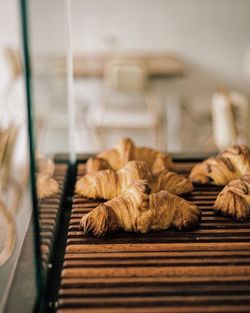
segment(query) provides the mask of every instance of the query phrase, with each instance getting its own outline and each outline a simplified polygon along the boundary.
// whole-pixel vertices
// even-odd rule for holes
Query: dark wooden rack
[[[172,230],[139,234],[120,232],[101,239],[83,236],[79,228],[79,221],[82,216],[98,205],[100,201],[92,200],[74,195],[69,226],[67,233],[66,251],[64,257],[57,306],[57,313],[104,312],[144,312],[250,312],[250,220],[240,224],[227,217],[215,216],[212,207],[215,199],[221,188],[214,186],[196,186],[194,191],[185,197],[198,205],[202,212],[202,217],[199,229],[183,232]],[[176,165],[176,171],[187,175],[195,162],[180,161]],[[84,164],[78,164],[78,176],[84,175]]]
[[[68,166],[68,163],[62,163],[60,164],[56,163],[54,177],[59,185],[59,194],[51,197],[42,199],[38,203],[39,217],[40,227],[41,243],[42,265],[45,269],[50,263],[50,259],[54,249],[54,245],[57,229],[59,222],[64,195],[65,191]]]

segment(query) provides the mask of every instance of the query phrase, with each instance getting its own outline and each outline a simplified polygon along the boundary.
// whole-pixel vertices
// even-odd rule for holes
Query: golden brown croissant
[[[161,172],[156,175],[153,175],[149,183],[150,187],[151,188],[153,193],[156,193],[163,190],[169,191],[171,193],[175,195],[180,195],[191,192],[193,189],[193,185],[191,181],[189,179],[182,175],[166,170],[162,170]]]
[[[135,160],[141,161],[145,161],[148,165],[151,172],[154,173],[158,173],[163,170],[166,169],[172,169],[173,167],[172,159],[171,158],[168,154],[162,153],[156,150],[150,148],[142,147],[137,147],[135,151]]]
[[[239,146],[234,146],[227,149],[216,157],[209,158],[201,163],[196,165],[192,170],[190,175],[190,179],[195,183],[204,184],[209,183],[217,185],[225,185],[232,180],[246,174],[250,171],[250,152],[247,146],[243,145],[237,145]]]
[[[249,174],[233,180],[225,186],[218,196],[214,204],[214,209],[215,211],[223,213],[224,215],[231,216],[237,220],[241,221],[246,220],[250,213],[250,174]]]
[[[106,160],[102,158],[97,157],[95,158],[89,158],[87,162],[86,163],[86,172],[90,174],[99,171],[108,169],[112,169],[111,168],[109,164]]]
[[[160,230],[167,229],[172,226],[176,227],[178,229],[188,228],[197,224],[200,218],[200,211],[196,205],[166,191],[162,191],[158,193],[154,193],[150,194],[150,190],[144,181],[136,181],[131,183],[125,192],[121,195],[100,205],[89,213],[82,217],[80,224],[84,234],[92,234],[95,236],[102,236],[106,234],[114,232],[120,229],[127,231],[131,231],[145,233],[151,230]]]
[[[37,197],[40,199],[51,196],[57,194],[59,190],[59,186],[55,179],[51,177],[54,175],[55,168],[55,164],[53,160],[46,157],[38,152],[36,154],[36,170],[37,172],[36,179]]]
[[[119,170],[124,166],[130,161],[135,160],[148,162],[147,163],[150,169],[154,174],[164,169],[169,169],[173,167],[173,164],[171,158],[168,154],[165,154],[153,149],[141,147],[136,147],[134,143],[131,139],[127,138],[122,138],[119,142],[114,148],[104,151],[97,155],[98,158],[101,158],[107,161],[113,170]],[[87,165],[87,173],[89,171]]]
[[[37,197],[40,199],[44,198],[49,197],[58,193],[59,191],[59,186],[56,180],[46,174],[44,174],[40,173],[36,175],[36,179]]]
[[[112,170],[106,170],[97,172],[92,174],[88,174],[78,180],[76,184],[76,193],[87,197],[98,198],[111,199],[121,194],[128,186],[132,181],[139,180],[146,180],[153,192],[158,192],[162,190],[166,190],[177,195],[183,194],[193,190],[193,185],[186,177],[163,169],[158,175],[152,175],[149,170],[146,162],[138,161],[130,161],[123,168],[116,172]]]
[[[53,177],[55,169],[55,164],[52,159],[47,158],[41,154],[39,153],[37,153],[36,156],[36,171],[39,173],[46,174]]]

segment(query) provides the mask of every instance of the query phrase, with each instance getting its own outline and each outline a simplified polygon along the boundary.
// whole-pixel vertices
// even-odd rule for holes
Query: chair
[[[249,126],[250,110],[248,98],[244,94],[234,91],[229,92],[223,91],[219,91],[214,94],[212,98],[212,120],[213,132],[214,140],[216,145],[219,150],[223,150],[230,145],[235,144],[250,144],[250,131]]]
[[[100,105],[89,114],[88,119],[88,125],[94,130],[101,149],[105,147],[107,134],[113,132],[124,132],[128,131],[139,132],[147,132],[153,135],[153,145],[160,149],[164,149],[162,135],[162,126],[159,102],[155,96],[147,90],[147,73],[145,64],[142,61],[134,59],[121,59],[113,59],[108,61],[105,68],[104,83],[104,94]]]

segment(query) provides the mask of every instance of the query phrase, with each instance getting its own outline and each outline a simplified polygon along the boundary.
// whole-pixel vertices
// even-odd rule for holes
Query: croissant
[[[144,161],[147,163],[150,169],[154,174],[164,169],[169,169],[173,167],[173,164],[171,158],[168,154],[165,154],[153,149],[142,147],[136,147],[134,143],[131,139],[127,138],[122,138],[114,148],[104,151],[98,154],[99,162],[101,162],[100,159],[106,160],[109,165],[106,169],[110,168],[117,171],[127,164],[128,162],[133,160]],[[93,172],[88,163],[87,165],[87,173]],[[100,167],[104,170],[103,166]]]
[[[36,175],[36,179],[37,197],[40,199],[44,198],[49,197],[58,193],[59,191],[59,186],[56,180],[51,177],[47,174],[41,174],[41,173]]]
[[[37,153],[36,156],[36,169],[38,173],[49,174],[47,175],[52,176],[54,175],[55,168],[55,164],[52,159],[47,158],[41,154],[39,153]]]
[[[153,192],[157,192],[162,190],[166,190],[174,194],[178,195],[192,191],[193,187],[192,183],[186,177],[163,169],[158,175],[152,175],[149,170],[147,163],[142,161],[130,161],[123,168],[116,172],[112,170],[106,170],[97,172],[92,174],[88,174],[78,180],[76,184],[76,193],[86,197],[96,198],[111,199],[121,194],[128,186],[132,181],[139,180],[146,180]]]
[[[98,157],[94,158],[89,158],[87,162],[86,163],[86,169],[87,173],[94,173],[98,171],[109,169],[111,169],[110,165],[109,164],[105,159]]]
[[[250,152],[247,146],[243,145],[236,145],[238,146],[233,146],[227,149],[216,157],[209,158],[201,163],[196,165],[192,170],[190,176],[191,181],[195,183],[204,184],[209,183],[217,185],[225,185],[232,180],[246,174],[250,171]]]
[[[214,209],[216,212],[220,212],[225,215],[230,216],[237,220],[241,221],[246,220],[250,213],[250,174],[241,177],[233,180],[223,188],[223,189],[219,194],[214,204]]]
[[[182,229],[191,227],[197,225],[200,218],[200,211],[196,205],[166,191],[162,191],[158,193],[154,193],[150,194],[150,189],[144,181],[135,181],[129,185],[126,191],[121,195],[100,205],[87,214],[83,216],[80,222],[80,227],[83,231],[84,234],[92,234],[95,236],[103,236],[121,229],[125,231],[131,231],[145,233],[151,230],[162,230],[167,229],[172,226],[178,229]]]
[[[153,193],[156,193],[160,191],[165,190],[175,195],[180,195],[188,193],[192,191],[193,191],[193,185],[191,181],[189,179],[182,175],[166,170],[162,170],[159,174],[155,175],[153,175],[150,182],[150,186],[152,190]]]

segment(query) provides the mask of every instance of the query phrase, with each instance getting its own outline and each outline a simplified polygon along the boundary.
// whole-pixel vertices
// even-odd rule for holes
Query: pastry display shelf
[[[235,222],[231,218],[215,215],[212,208],[214,201],[221,188],[216,186],[195,186],[194,191],[184,197],[199,206],[202,212],[201,222],[198,229],[186,231],[169,230],[144,234],[127,233],[121,231],[103,238],[85,237],[79,229],[79,223],[82,216],[97,206],[102,200],[88,199],[75,195],[69,200],[65,212],[64,225],[60,225],[60,233],[59,244],[54,252],[57,256],[51,278],[57,283],[47,293],[51,306],[51,310],[61,313],[98,312],[235,312],[250,312],[250,242],[249,219],[243,223]],[[175,170],[180,173],[187,175],[196,162],[195,158],[187,159],[180,158],[176,163]],[[77,173],[71,177],[71,192],[73,192],[76,179],[84,174],[85,167],[84,162],[78,162],[77,167]]]

